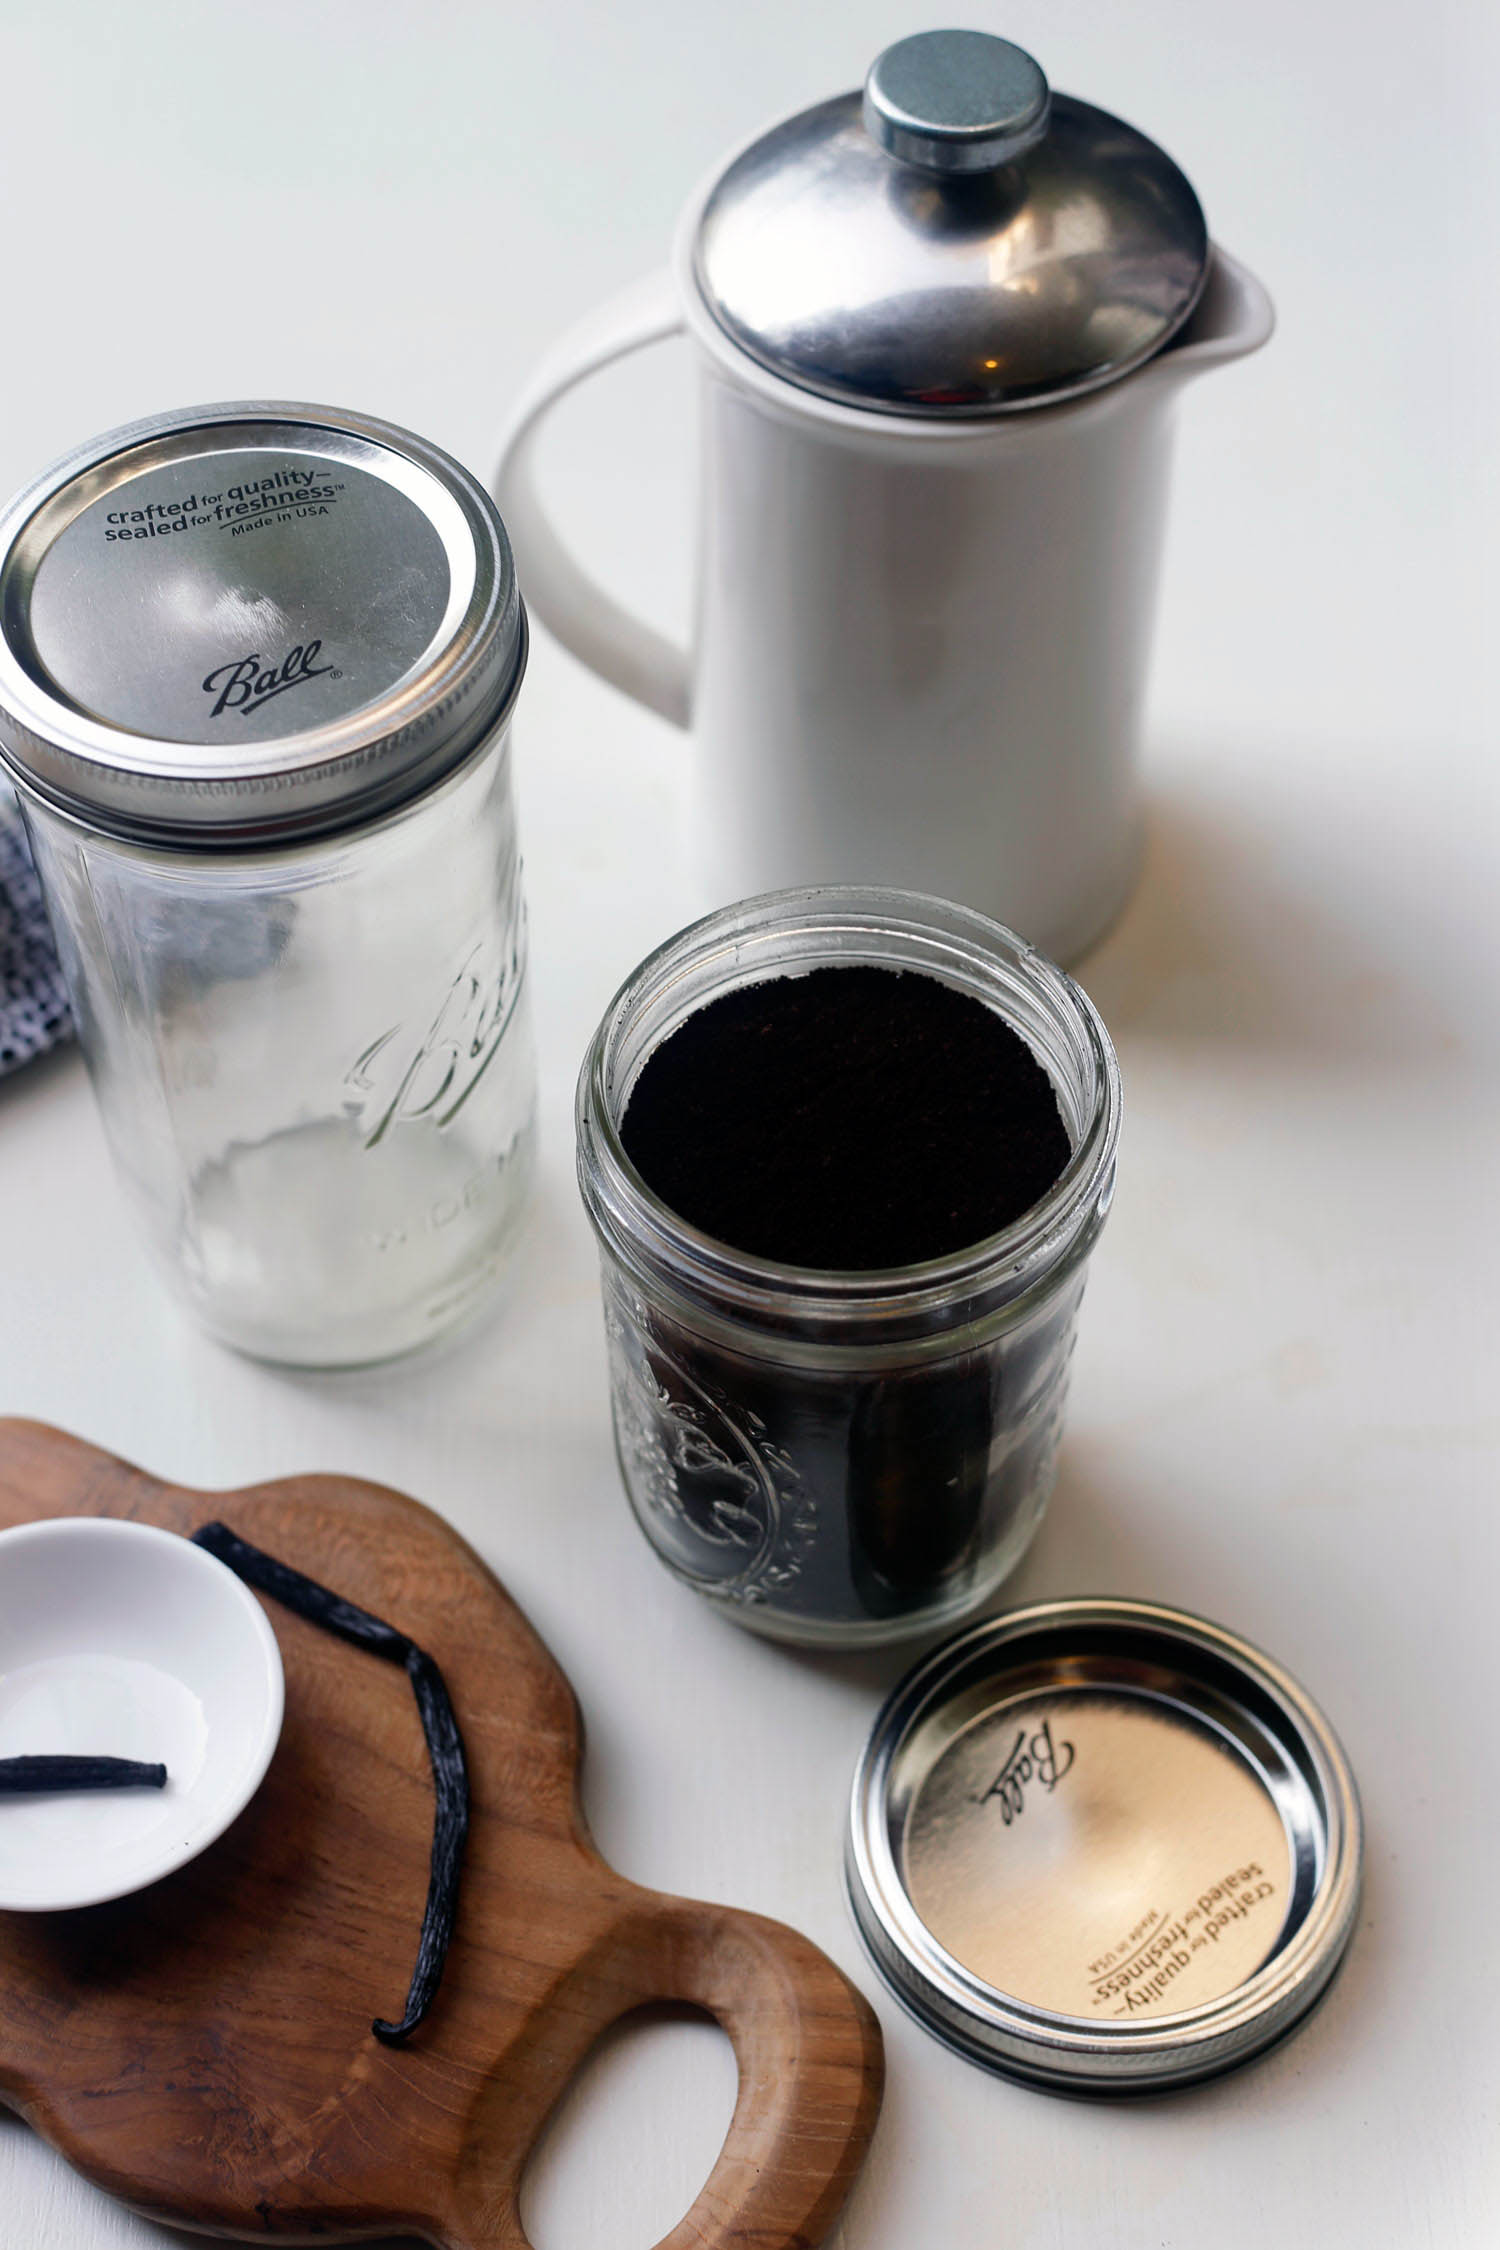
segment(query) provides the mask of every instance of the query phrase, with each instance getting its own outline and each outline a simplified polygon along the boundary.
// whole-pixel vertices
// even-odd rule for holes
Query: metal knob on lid
[[[872,138],[901,162],[938,173],[967,174],[992,170],[1015,159],[1042,137],[1046,130],[1052,97],[1041,67],[1021,48],[990,34],[961,30],[940,30],[913,35],[884,50],[870,70],[864,88],[863,121]]]

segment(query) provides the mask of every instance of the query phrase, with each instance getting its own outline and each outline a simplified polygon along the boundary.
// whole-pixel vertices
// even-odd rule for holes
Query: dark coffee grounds
[[[924,973],[850,964],[770,979],[712,999],[653,1052],[634,1085],[620,1130],[626,1153],[646,1183],[672,1210],[708,1234],[750,1255],[801,1267],[862,1271],[919,1263],[963,1249],[1011,1225],[1046,1195],[1067,1164],[1071,1148],[1053,1085],[1023,1039],[990,1007]]]

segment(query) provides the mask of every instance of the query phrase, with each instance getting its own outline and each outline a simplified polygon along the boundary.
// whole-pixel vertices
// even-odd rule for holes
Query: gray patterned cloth
[[[36,872],[13,798],[0,781],[0,1077],[72,1036],[72,1019]]]

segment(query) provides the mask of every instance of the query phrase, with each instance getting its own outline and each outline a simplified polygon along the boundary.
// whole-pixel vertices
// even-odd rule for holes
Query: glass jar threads
[[[780,892],[718,912],[678,935],[641,965],[610,1006],[585,1059],[578,1094],[579,1179],[600,1248],[616,1439],[624,1483],[641,1527],[666,1566],[742,1623],[788,1640],[839,1645],[875,1642],[934,1627],[973,1607],[1017,1563],[1050,1494],[1085,1265],[1112,1197],[1121,1095],[1112,1047],[1095,1010],[1069,978],[1000,926],[958,905],[889,890],[843,887]],[[1052,1082],[1071,1152],[1052,1188],[1005,1230],[936,1260],[883,1270],[826,1271],[752,1256],[699,1230],[667,1205],[630,1162],[620,1129],[646,1063],[689,1018],[725,995],[771,980],[853,965],[924,974],[994,1010],[1023,1040]]]
[[[0,521],[0,753],[21,795],[107,1137],[159,1261],[211,1333],[259,1357],[316,1367],[377,1361],[441,1333],[474,1305],[495,1275],[525,1199],[533,1131],[534,1073],[525,1003],[524,921],[509,777],[508,725],[525,663],[526,629],[505,530],[480,485],[438,449],[385,423],[322,408],[260,403],[203,408],[130,426],[78,451],[21,493]]]

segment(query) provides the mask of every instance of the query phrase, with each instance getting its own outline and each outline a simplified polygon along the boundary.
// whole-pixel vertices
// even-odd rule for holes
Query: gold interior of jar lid
[[[1235,1745],[1189,1715],[1151,1697],[1088,1688],[1015,1694],[977,1710],[940,1752],[915,1790],[904,1826],[901,1866],[913,1905],[938,1943],[980,1981],[1037,2008],[1104,2023],[1168,2014],[1220,1998],[1244,1982],[1272,1953],[1285,1923],[1294,1873],[1291,1842],[1265,1779]]]

